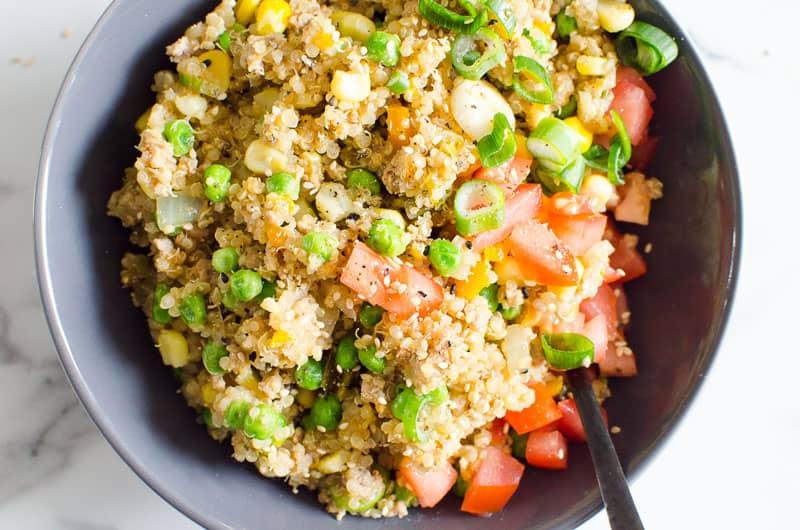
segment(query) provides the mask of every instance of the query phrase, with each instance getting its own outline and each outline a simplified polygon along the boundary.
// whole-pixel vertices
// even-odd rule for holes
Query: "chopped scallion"
[[[553,103],[553,87],[550,76],[546,69],[535,60],[529,57],[523,56],[516,56],[514,60],[513,88],[518,95],[527,101],[534,103],[545,104],[549,104]]]
[[[495,183],[480,179],[473,179],[462,184],[456,193],[454,203],[456,228],[459,233],[468,237],[481,232],[498,228],[502,225],[505,214],[505,198],[503,192]]]
[[[641,74],[646,76],[657,72],[665,68],[677,58],[679,51],[677,44],[671,36],[659,28],[641,21],[634,21],[629,27],[619,33],[616,39],[616,47],[618,56],[623,64],[636,68]]]
[[[498,112],[493,119],[493,125],[491,133],[478,140],[477,147],[481,163],[486,168],[492,168],[497,167],[511,160],[516,152],[517,145],[513,129],[505,114]]]
[[[478,80],[491,69],[504,61],[506,56],[505,45],[498,35],[492,30],[488,28],[482,28],[473,34],[462,33],[456,36],[453,42],[450,53],[453,66],[457,73],[466,79],[473,80]],[[481,42],[483,49],[478,58],[473,61],[471,52],[477,51]]]
[[[573,333],[564,333],[560,334],[541,334],[541,343],[546,361],[553,368],[557,370],[571,370],[582,366],[587,367],[594,361],[594,345],[591,340],[581,334]]]

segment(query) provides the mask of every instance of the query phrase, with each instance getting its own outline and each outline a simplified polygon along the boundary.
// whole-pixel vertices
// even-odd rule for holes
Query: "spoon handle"
[[[609,433],[601,415],[592,387],[590,375],[586,367],[568,371],[568,378],[583,425],[600,490],[612,530],[635,530],[644,528],[636,508]]]

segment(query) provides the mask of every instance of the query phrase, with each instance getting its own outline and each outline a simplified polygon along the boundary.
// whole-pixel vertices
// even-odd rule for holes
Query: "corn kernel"
[[[579,118],[573,116],[564,120],[564,123],[567,125],[580,135],[582,139],[581,144],[581,153],[584,153],[589,150],[593,142],[593,136],[592,132],[588,130],[580,120]]]
[[[335,42],[332,35],[324,31],[320,31],[313,37],[311,43],[319,49],[324,51],[333,46]]]
[[[370,78],[368,72],[348,72],[341,70],[334,71],[334,74],[331,83],[331,92],[338,100],[343,101],[359,102],[364,100],[370,95],[371,87]]]
[[[214,389],[211,383],[205,383],[201,388],[201,392],[203,401],[206,406],[209,406],[213,404],[216,398],[217,393]]]
[[[520,134],[515,134],[515,138],[517,146],[516,152],[514,156],[528,160],[532,160],[533,158],[531,153],[527,148],[527,139],[524,135]]]
[[[288,21],[292,13],[291,6],[284,0],[262,0],[256,11],[255,18],[255,26],[254,33],[261,36],[285,32],[288,25]]]
[[[581,195],[589,197],[595,211],[602,212],[606,211],[606,206],[615,194],[615,188],[605,176],[601,174],[590,174],[584,181],[580,191]]]
[[[605,58],[585,55],[582,55],[577,58],[576,64],[576,68],[579,73],[586,76],[601,76],[608,73],[608,62]]]
[[[490,285],[490,281],[489,274],[491,270],[491,266],[488,261],[480,261],[473,267],[467,280],[456,280],[456,292],[457,296],[470,300],[476,298],[479,294],[481,290]]]
[[[554,397],[558,396],[561,392],[563,387],[563,376],[558,375],[546,383],[546,387],[549,394]]]
[[[147,124],[149,120],[152,111],[152,107],[150,107],[136,120],[135,125],[137,132],[141,133],[147,128]]]
[[[258,381],[252,372],[252,370],[248,368],[246,372],[236,377],[236,383],[241,386],[249,390],[254,393],[259,392],[258,385]]]
[[[237,22],[247,27],[252,21],[258,6],[261,0],[239,0],[235,8],[235,15]]]
[[[275,87],[267,87],[253,96],[254,106],[254,112],[258,117],[262,117],[267,112],[271,111],[272,107],[280,98],[280,90]]]
[[[603,29],[611,33],[616,33],[621,31],[628,27],[635,20],[635,12],[633,7],[629,4],[623,1],[615,0],[598,0],[597,5],[598,22]]]
[[[373,21],[362,14],[348,11],[338,11],[332,14],[331,19],[337,29],[343,37],[349,37],[357,41],[362,42],[366,41],[373,32],[377,30]]]
[[[541,30],[545,35],[552,36],[555,30],[555,23],[551,21],[537,20],[534,22],[534,26]]]
[[[402,146],[408,143],[411,135],[410,118],[410,112],[408,108],[402,105],[389,105],[387,108],[387,123],[388,137],[392,144],[397,147]]]
[[[485,249],[483,252],[484,259],[489,262],[496,262],[501,260],[504,256],[504,252],[500,247],[495,245],[496,246],[491,246]]]
[[[247,168],[254,173],[261,174],[271,174],[275,172],[288,170],[288,158],[287,154],[275,148],[265,140],[261,139],[252,142],[248,147],[245,154],[244,163]]]
[[[550,116],[551,112],[548,106],[543,104],[535,103],[530,103],[527,110],[526,115],[530,124],[534,127],[543,119]],[[527,152],[527,146],[524,151]]]
[[[269,346],[274,348],[282,346],[292,341],[292,336],[288,333],[281,329],[278,329],[273,335],[269,342]]]
[[[507,256],[494,264],[494,270],[498,278],[498,283],[507,283],[511,281],[519,283],[523,278],[520,266],[516,259]]]
[[[350,456],[348,451],[343,450],[339,450],[326,456],[319,461],[316,467],[321,473],[330,474],[337,473],[345,470],[347,462]]]
[[[165,329],[160,332],[158,339],[158,347],[164,363],[169,366],[177,368],[187,365],[189,356],[188,347],[188,342],[182,333],[174,330]]]
[[[224,93],[229,88],[233,67],[232,61],[228,54],[220,50],[216,49],[205,52],[198,56],[198,60],[206,65],[206,69],[203,75],[203,79]]]
[[[405,230],[406,222],[403,216],[398,210],[382,208],[375,209],[376,216],[376,220],[387,220],[391,222],[401,228]]]

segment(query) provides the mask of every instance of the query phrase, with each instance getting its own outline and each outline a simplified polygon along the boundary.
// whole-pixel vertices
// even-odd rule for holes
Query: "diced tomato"
[[[630,315],[630,311],[625,291],[621,283],[619,284],[609,286],[616,299],[616,314],[618,323],[624,323]]]
[[[503,224],[500,228],[479,233],[472,240],[473,250],[479,251],[505,240],[512,232],[516,226],[535,217],[538,213],[542,206],[542,192],[540,184],[521,184],[510,198],[506,199],[505,206],[505,215]]]
[[[617,221],[627,222],[645,225],[649,224],[649,217],[652,199],[648,191],[645,176],[639,172],[633,172],[626,175],[627,182],[623,188],[623,197],[614,210],[614,216]]]
[[[602,214],[582,214],[569,216],[553,215],[548,218],[548,225],[557,237],[567,245],[574,255],[582,256],[596,243],[602,240],[608,218]]]
[[[639,73],[638,71],[633,68],[625,66],[618,66],[616,73],[616,81],[618,85],[622,81],[627,81],[643,89],[648,100],[651,103],[656,100],[656,93]]]
[[[594,346],[594,361],[599,363],[605,359],[607,352],[609,337],[609,333],[607,327],[606,318],[603,314],[599,314],[588,320],[583,327],[582,334],[591,340]]]
[[[640,171],[645,171],[649,166],[654,157],[660,140],[656,137],[647,135],[632,151],[632,155],[629,164],[633,169]]]
[[[402,462],[399,471],[400,476],[404,478],[408,486],[414,493],[423,508],[433,507],[440,502],[453,486],[457,479],[457,472],[449,462],[445,462],[437,468],[429,470],[425,469],[414,463],[407,456]]]
[[[524,465],[513,457],[495,446],[489,446],[485,451],[477,471],[468,487],[461,506],[461,510],[469,513],[478,514],[496,513],[503,509],[519,486],[524,470]]]
[[[525,455],[527,463],[540,468],[553,469],[567,469],[567,440],[561,432],[557,431],[537,431],[529,433],[528,438]]]
[[[604,359],[598,363],[600,374],[609,377],[632,377],[637,375],[638,371],[635,357],[633,353],[622,355],[618,355],[615,347],[610,347]]]
[[[578,273],[575,263],[575,258],[569,249],[549,228],[537,221],[531,220],[515,227],[507,243],[511,255],[519,262],[524,277],[537,283],[554,286],[569,286],[578,284]]]
[[[500,418],[498,418],[493,421],[491,425],[490,430],[492,437],[492,445],[501,445],[505,440],[507,436],[505,429],[506,421]]]
[[[402,318],[407,318],[416,313],[423,316],[439,306],[443,299],[443,290],[435,281],[407,264],[398,264],[376,253],[361,242],[356,242],[339,280],[374,305],[378,305]],[[396,282],[406,286],[403,293],[395,292],[387,286]]]
[[[553,329],[553,333],[582,333],[586,320],[585,315],[579,312],[573,320],[569,321],[565,319],[559,319],[558,323],[554,324]]]
[[[610,258],[610,266],[614,269],[620,269],[624,271],[625,275],[618,280],[621,282],[628,282],[645,274],[647,270],[647,266],[645,260],[636,248],[636,243],[635,238],[625,237],[618,232],[614,226],[609,223],[604,237],[611,242],[615,249]]]
[[[614,289],[608,285],[604,284],[599,287],[597,292],[594,297],[582,301],[580,305],[580,312],[585,315],[589,320],[599,315],[604,315],[608,337],[612,338],[616,335],[618,322],[617,305],[617,297],[615,296]]]
[[[653,115],[653,110],[644,89],[626,80],[621,80],[613,90],[614,98],[611,104],[611,108],[619,113],[629,134],[632,145],[637,146],[646,136],[649,123]]]
[[[562,417],[558,425],[558,430],[571,441],[582,442],[586,442],[586,435],[574,399],[568,399],[558,403],[558,407],[562,413]],[[601,411],[606,427],[608,424],[607,413],[604,407],[601,406]]]
[[[526,408],[520,411],[507,411],[504,420],[512,426],[517,433],[524,434],[558,421],[563,416],[553,398],[548,391],[546,385],[539,383],[528,385],[534,390],[535,396],[535,400],[533,404]]]
[[[495,168],[480,168],[474,173],[473,178],[487,180],[495,183],[501,188],[506,196],[511,195],[517,188],[528,177],[532,163],[531,159],[518,156],[514,156],[511,160]]]

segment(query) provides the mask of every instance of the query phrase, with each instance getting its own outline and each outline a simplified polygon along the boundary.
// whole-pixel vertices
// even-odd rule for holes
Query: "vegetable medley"
[[[411,507],[433,508],[451,491],[462,498],[462,511],[487,515],[505,508],[530,467],[565,470],[570,443],[586,439],[563,372],[583,366],[593,367],[595,393],[601,401],[611,396],[607,378],[636,376],[636,360],[623,335],[630,318],[622,286],[647,272],[636,236],[625,233],[626,223],[648,225],[651,200],[661,196],[661,182],[643,174],[659,143],[649,132],[656,95],[645,77],[664,69],[679,55],[675,40],[658,28],[637,18],[632,5],[620,0],[361,0],[357,2],[309,0],[226,0],[166,49],[176,68],[155,75],[156,102],[137,122],[140,156],[108,203],[110,213],[128,227],[137,250],[123,257],[122,279],[145,314],[164,363],[174,369],[183,394],[215,440],[229,440],[235,460],[252,462],[262,474],[319,491],[319,500],[335,515],[404,516]]]

